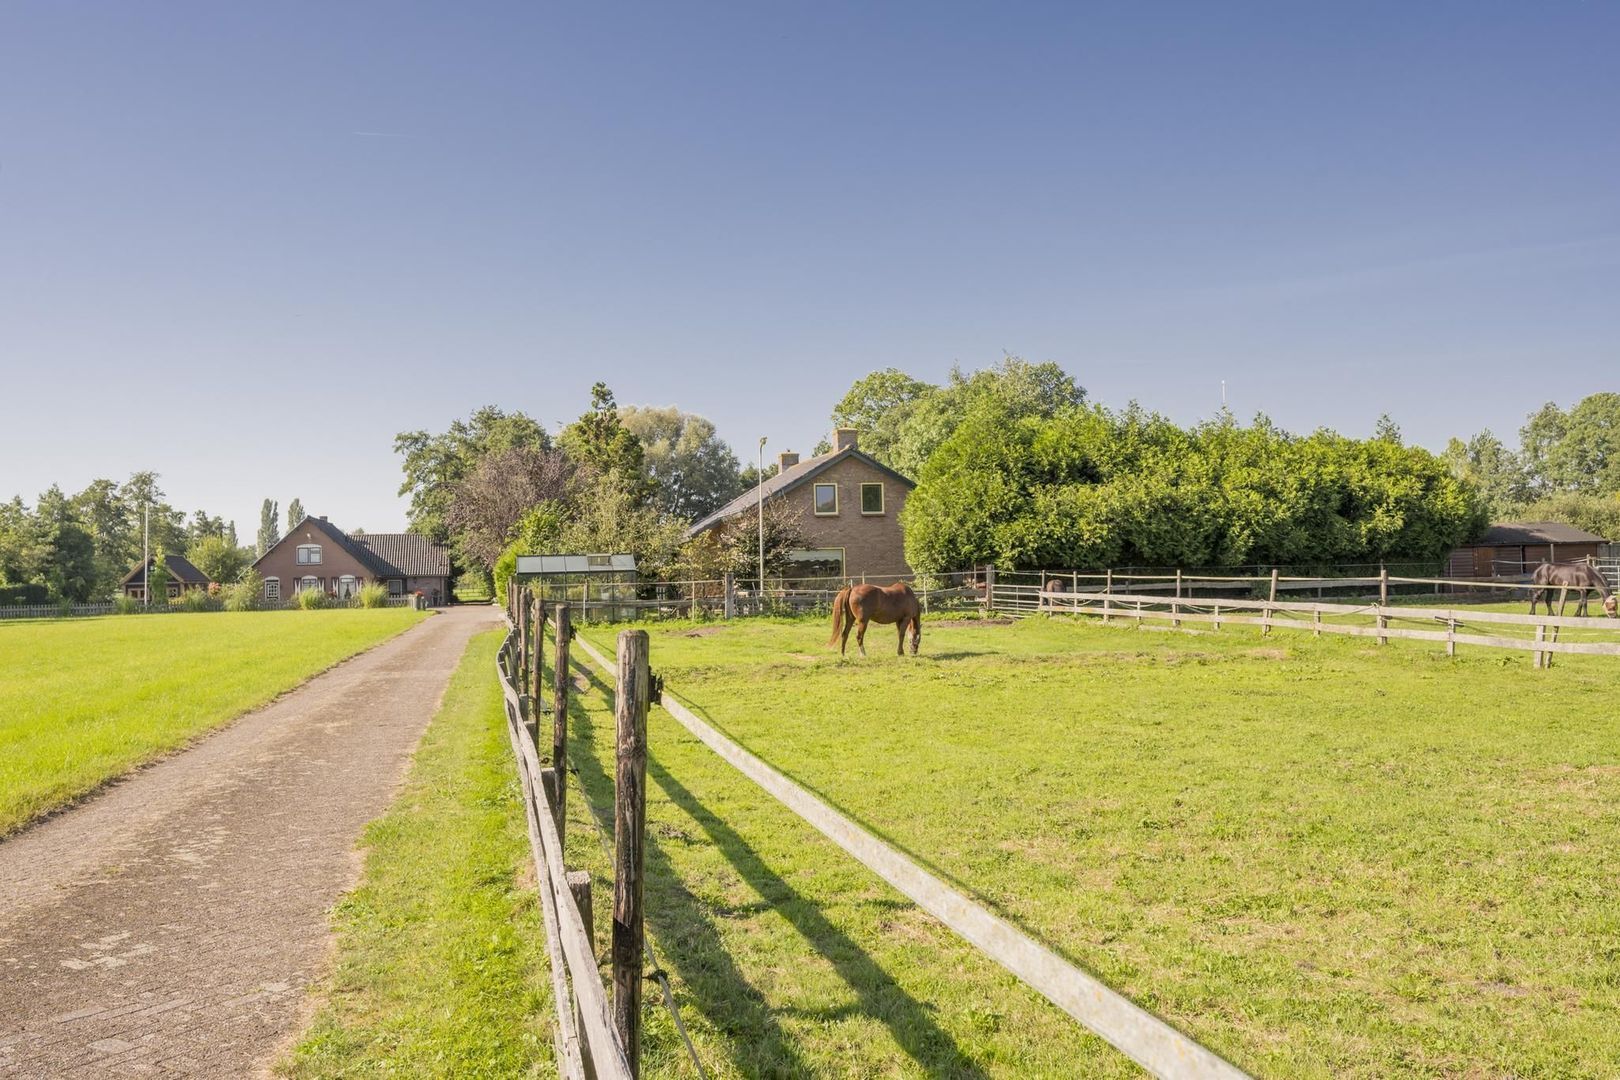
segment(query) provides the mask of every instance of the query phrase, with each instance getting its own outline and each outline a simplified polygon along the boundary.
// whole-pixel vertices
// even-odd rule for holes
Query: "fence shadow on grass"
[[[930,1075],[980,1080],[986,1076],[936,1021],[932,1010],[899,986],[887,971],[808,899],[782,878],[748,842],[659,764],[655,753],[649,755],[648,774],[667,797],[694,821],[761,900],[735,914],[771,909],[787,920],[857,995],[857,1005],[825,1010],[783,1009],[823,1024],[854,1014],[878,1020],[888,1027],[898,1046]],[[647,920],[657,929],[663,960],[678,973],[695,1003],[715,1027],[747,1048],[732,1051],[733,1063],[746,1074],[815,1076],[768,1005],[727,954],[708,906],[684,888],[658,837],[650,831],[646,851]],[[583,744],[571,756],[592,813],[605,832],[612,833],[613,780],[595,758],[592,719],[576,696],[570,703],[571,739]],[[610,696],[613,690],[590,667],[580,666],[593,685]],[[902,907],[910,902],[879,899],[872,904]]]

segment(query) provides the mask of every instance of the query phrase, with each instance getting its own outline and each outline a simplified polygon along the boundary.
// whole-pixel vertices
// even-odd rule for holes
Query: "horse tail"
[[[842,629],[849,595],[851,587],[845,586],[835,596],[832,629],[832,633],[828,643],[829,647],[837,643]]]

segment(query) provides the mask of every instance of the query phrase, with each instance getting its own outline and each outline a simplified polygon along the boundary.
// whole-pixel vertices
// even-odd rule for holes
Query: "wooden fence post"
[[[1536,669],[1542,669],[1545,665],[1544,659],[1545,655],[1542,650],[1536,649],[1533,653],[1534,660],[1532,665]],[[1535,633],[1535,641],[1539,644],[1544,641],[1546,628],[1544,623],[1537,623]]]
[[[736,599],[735,592],[735,579],[733,571],[726,571],[723,576],[723,617],[728,620],[735,616]]]
[[[629,630],[619,633],[616,707],[615,874],[611,952],[614,1020],[629,1062],[632,1076],[639,1076],[643,951],[643,876],[645,819],[646,723],[650,685],[648,636],[645,631]]]
[[[529,671],[531,701],[532,731],[537,751],[540,746],[539,736],[544,678],[543,672],[545,611],[542,601],[534,596],[531,600],[532,618],[531,643],[532,660]]]
[[[1270,583],[1268,605],[1263,609],[1262,624],[1262,637],[1269,636],[1271,629],[1272,610],[1271,605],[1276,603],[1277,597],[1279,574],[1278,568],[1273,567],[1270,576]]]
[[[1377,640],[1379,645],[1387,645],[1388,639],[1387,634],[1381,633],[1388,627],[1388,620],[1385,612],[1388,602],[1388,575],[1387,568],[1381,565],[1380,574],[1379,613],[1377,619],[1377,627],[1380,632]]]
[[[1113,572],[1111,568],[1105,568],[1105,575],[1104,599],[1103,603],[1102,620],[1104,625],[1108,625],[1110,621],[1111,600]]]
[[[567,764],[567,707],[569,695],[569,656],[572,631],[570,606],[565,602],[557,604],[554,611],[555,634],[553,685],[553,704],[552,760],[557,779],[554,804],[559,837],[565,838],[565,816]]]
[[[1220,607],[1217,600],[1213,605],[1212,629],[1218,632],[1221,628],[1220,613]]]
[[[587,871],[567,871],[565,879],[576,908],[580,915],[593,959],[599,955],[596,950],[592,893],[592,879]],[[588,1038],[580,1038],[579,1046],[585,1077],[595,1077],[596,1071]],[[575,1029],[584,1032],[586,1026],[579,999],[576,994],[574,1001]]]
[[[1448,616],[1447,625],[1446,652],[1448,656],[1455,656],[1456,652],[1455,631],[1456,633],[1456,619]]]
[[[993,616],[994,610],[995,567],[992,563],[985,567],[985,611],[986,617]]]
[[[1175,600],[1171,604],[1172,628],[1180,628],[1181,622],[1179,615],[1180,608],[1179,601],[1182,595],[1182,570],[1178,567],[1176,571],[1175,588]]]

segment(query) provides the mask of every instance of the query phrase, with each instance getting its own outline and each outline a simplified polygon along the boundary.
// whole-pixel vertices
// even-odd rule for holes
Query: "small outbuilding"
[[[178,598],[183,592],[195,589],[206,589],[210,583],[208,577],[184,556],[175,554],[164,554],[164,562],[168,572],[167,598]],[[157,561],[154,553],[143,563],[137,565],[120,581],[120,590],[124,595],[137,599],[146,599],[148,574]]]
[[[1554,522],[1494,523],[1477,542],[1454,549],[1448,559],[1446,577],[1456,579],[1516,578],[1528,574],[1543,562],[1569,562],[1601,558],[1606,542],[1605,538],[1566,524]]]

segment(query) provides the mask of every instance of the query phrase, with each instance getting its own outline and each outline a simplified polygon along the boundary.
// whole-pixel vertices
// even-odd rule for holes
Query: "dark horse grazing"
[[[1542,563],[1532,574],[1532,584],[1543,587],[1531,593],[1530,614],[1535,614],[1538,600],[1545,603],[1547,615],[1552,615],[1551,601],[1554,590],[1560,590],[1560,615],[1562,615],[1568,589],[1577,591],[1579,598],[1576,617],[1587,616],[1588,592],[1595,591],[1601,596],[1604,613],[1611,618],[1617,617],[1617,601],[1602,573],[1593,564],[1582,563]]]
[[[841,654],[845,653],[850,632],[855,629],[860,654],[865,657],[864,638],[868,623],[897,624],[899,639],[898,654],[904,656],[907,625],[911,627],[911,653],[916,656],[920,642],[920,604],[911,587],[902,581],[885,587],[866,584],[847,586],[839,591],[834,602],[832,635],[827,644],[839,642]]]

